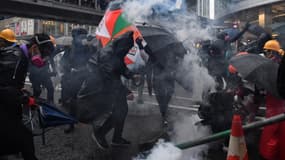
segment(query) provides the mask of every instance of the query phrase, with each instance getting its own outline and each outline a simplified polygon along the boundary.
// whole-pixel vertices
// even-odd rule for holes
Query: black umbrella
[[[184,57],[184,56],[187,52],[185,48],[181,42],[174,36],[175,35],[164,28],[163,28],[159,26],[148,25],[142,24],[144,25],[139,24],[141,25],[137,25],[137,27],[141,33],[152,53],[157,62],[163,66],[164,67],[168,67],[166,66],[171,65],[174,63],[175,57]]]
[[[255,84],[259,87],[264,89],[269,92],[273,95],[277,97],[280,97],[277,91],[277,73],[279,65],[271,60],[256,54],[244,54],[246,55],[241,55],[235,56],[230,59],[230,64],[233,65],[244,79]]]

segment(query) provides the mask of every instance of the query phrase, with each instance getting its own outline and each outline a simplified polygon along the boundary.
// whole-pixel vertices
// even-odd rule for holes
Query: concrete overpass
[[[62,0],[58,1],[52,0],[2,0],[0,7],[0,14],[4,15],[8,15],[24,17],[44,19],[75,23],[82,24],[98,25],[104,13],[104,12],[99,10],[98,8],[94,8],[81,6],[75,4],[61,3]]]

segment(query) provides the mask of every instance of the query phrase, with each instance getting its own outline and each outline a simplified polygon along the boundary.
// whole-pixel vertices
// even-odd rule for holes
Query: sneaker
[[[95,131],[95,133],[93,132],[91,136],[94,141],[95,141],[99,148],[105,150],[109,148],[109,146],[104,136],[102,136],[98,135]]]
[[[127,146],[131,144],[131,142],[123,138],[119,138],[117,139],[113,139],[112,141],[112,145],[115,146]]]

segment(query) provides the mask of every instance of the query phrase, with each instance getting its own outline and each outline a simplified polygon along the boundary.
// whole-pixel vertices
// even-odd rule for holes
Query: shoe
[[[118,139],[113,139],[112,142],[112,146],[127,146],[131,144],[131,142],[123,138],[116,138]]]
[[[72,133],[73,132],[75,128],[74,125],[69,125],[68,128],[64,129],[64,133],[67,134]]]
[[[109,146],[104,136],[100,136],[99,134],[95,132],[96,133],[93,132],[91,136],[94,141],[95,141],[99,148],[105,150],[109,148]]]

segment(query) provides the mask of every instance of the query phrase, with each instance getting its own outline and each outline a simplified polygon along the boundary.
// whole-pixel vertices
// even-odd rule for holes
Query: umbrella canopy
[[[43,127],[52,127],[56,126],[69,124],[73,124],[78,122],[76,119],[71,116],[66,114],[55,107],[50,105],[46,103],[40,103],[40,112],[41,118],[43,125]]]
[[[128,31],[134,31],[134,39],[135,39],[140,36],[141,36],[140,32],[138,31],[136,27],[125,18],[123,11],[119,5],[117,4],[119,3],[112,3],[111,2],[110,7],[105,13],[103,18],[97,28],[96,33],[96,37],[101,43],[104,48],[112,39],[116,38],[125,33]]]
[[[276,97],[280,97],[277,91],[277,74],[279,65],[271,60],[256,54],[242,54],[244,55],[239,55],[235,56],[230,59],[230,64],[234,66],[244,79],[255,84],[259,87],[264,89],[269,92]]]
[[[176,57],[181,57],[182,59],[187,52],[185,48],[181,42],[170,32],[164,28],[160,27],[161,26],[143,25],[137,25],[137,27],[142,35],[147,44],[158,63],[159,63],[165,67],[168,64],[174,65]]]
[[[62,36],[64,37],[60,37],[55,40],[55,41],[57,45],[70,46],[72,45],[72,42],[73,38],[69,36]]]
[[[134,32],[133,36],[134,42],[139,37],[143,38],[142,37],[142,36],[138,29],[133,24],[128,21],[124,15],[124,13],[120,6],[120,2],[111,2],[110,6],[106,12],[105,12],[104,16],[96,30],[96,37],[99,41],[102,47],[106,47],[106,45],[110,43],[112,40],[117,38],[125,33],[129,31],[133,31]],[[130,51],[130,52],[125,58],[125,62],[128,67],[135,68],[130,66],[137,64],[138,64],[137,58],[134,58],[134,55],[138,55],[140,51],[134,46]]]

